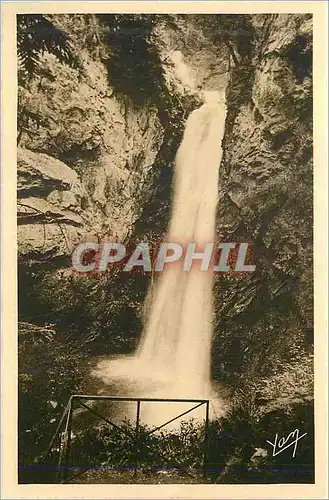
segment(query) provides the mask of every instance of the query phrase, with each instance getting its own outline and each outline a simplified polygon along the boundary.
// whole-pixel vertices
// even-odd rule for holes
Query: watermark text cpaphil
[[[186,272],[196,269],[202,272],[235,272],[240,273],[255,271],[256,267],[251,261],[251,251],[250,244],[245,242],[239,243],[217,243],[207,242],[203,245],[192,242],[185,245],[173,242],[163,242],[156,248],[147,242],[140,242],[132,249],[127,248],[124,244],[116,242],[106,242],[102,243],[88,242],[78,244],[72,253],[72,265],[75,270],[82,273],[95,272],[101,273],[107,271],[112,265],[120,265],[125,272],[139,269],[145,272],[162,272],[166,267],[176,265]]]

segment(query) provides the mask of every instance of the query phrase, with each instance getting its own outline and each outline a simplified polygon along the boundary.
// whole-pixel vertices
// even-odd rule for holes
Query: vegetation
[[[246,380],[244,386],[235,390],[230,403],[230,409],[225,416],[211,421],[208,433],[208,444],[206,450],[207,481],[222,483],[314,482],[313,453],[313,391],[312,380],[313,364],[311,359],[305,357],[293,365],[284,369],[282,373],[264,380],[257,384]],[[92,465],[99,464],[117,466],[131,466],[135,464],[137,452],[139,466],[143,468],[145,474],[153,473],[155,479],[157,470],[181,468],[187,472],[198,476],[199,480],[202,473],[204,453],[204,424],[191,420],[182,423],[179,430],[169,432],[165,431],[149,435],[147,427],[142,427],[138,439],[139,444],[104,424],[97,428],[92,429],[78,439],[76,445],[79,450],[76,455],[75,463],[79,464],[77,456],[81,457],[81,463]],[[301,429],[308,434],[298,444],[298,449],[294,458],[291,447],[274,457],[266,441],[273,440],[276,432],[283,438],[296,429]],[[135,437],[135,426],[126,422],[124,429]]]
[[[109,15],[100,15],[101,22],[107,27],[107,32],[105,40],[108,47],[108,57],[107,66],[109,82],[114,88],[117,93],[129,96],[132,100],[138,104],[142,104],[146,101],[152,101],[161,99],[160,94],[164,87],[163,72],[160,59],[155,46],[151,42],[151,37],[156,19],[156,15],[130,14],[111,14]]]
[[[20,478],[23,481],[31,475],[29,467],[37,462],[45,451],[49,443],[51,434],[55,428],[69,397],[75,392],[82,380],[80,365],[82,355],[79,345],[72,343],[63,343],[53,327],[49,324],[41,327],[22,321],[19,325],[18,347],[19,363],[19,420],[18,424],[19,446]]]
[[[144,425],[140,426],[136,435],[135,426],[132,422],[126,421],[120,426],[123,431],[105,424],[92,428],[86,433],[82,433],[74,444],[72,453],[76,458],[73,463],[78,464],[79,460],[85,464],[96,465],[100,464],[132,468],[136,465],[141,468],[154,470],[169,467],[173,468],[182,465],[188,469],[202,469],[204,445],[204,426],[196,424],[192,420],[182,422],[179,429],[168,431],[164,428],[156,433],[150,433],[151,429]]]
[[[250,15],[242,14],[244,15],[228,14],[223,15],[211,14],[197,15],[192,15],[192,20],[195,24],[206,36],[210,40],[220,49],[226,48],[232,60],[233,66],[239,66],[245,58],[250,59],[253,49],[254,33],[254,29],[250,20]]]
[[[62,62],[72,67],[78,67],[79,61],[70,44],[68,35],[62,30],[56,27],[45,15],[37,14],[21,14],[17,16],[17,42],[18,64],[19,68],[18,73],[18,81],[19,85],[26,85],[28,81],[37,76],[44,75],[44,72],[40,56],[46,52],[52,54]]]
[[[178,428],[150,433],[151,428],[141,424],[137,434],[135,423],[126,420],[120,424],[120,429],[93,419],[83,429],[75,427],[68,463],[72,465],[67,475],[55,476],[56,466],[51,477],[47,474],[47,481],[76,482],[93,482],[99,478],[98,469],[102,470],[103,483],[124,482],[158,483],[167,482],[167,476],[174,482],[185,482],[189,478],[191,482],[232,483],[310,483],[314,482],[313,417],[313,408],[310,390],[308,396],[282,403],[282,399],[269,385],[275,386],[284,392],[292,388],[290,382],[269,381],[265,389],[253,385],[245,386],[244,391],[237,391],[231,402],[231,409],[224,417],[212,420],[208,428],[208,439],[206,445],[204,422],[199,423],[193,419],[183,421]],[[266,441],[274,441],[276,431],[280,438],[286,438],[293,430],[302,428],[306,435],[299,441],[295,456],[291,446],[275,457]],[[51,463],[56,465],[58,458],[57,447],[51,458]],[[138,470],[132,476],[131,471]]]

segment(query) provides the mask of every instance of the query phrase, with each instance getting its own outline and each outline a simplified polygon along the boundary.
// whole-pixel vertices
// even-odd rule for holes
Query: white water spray
[[[200,260],[189,271],[184,271],[181,264],[169,264],[157,281],[150,305],[150,312],[138,351],[132,358],[128,356],[100,364],[96,373],[106,381],[116,379],[130,379],[138,393],[133,395],[148,397],[207,399],[211,397],[210,364],[212,325],[212,271],[200,272]],[[218,171],[222,154],[221,142],[224,132],[226,110],[224,104],[219,103],[219,92],[206,92],[206,103],[191,113],[187,121],[183,140],[177,154],[175,170],[173,208],[168,234],[168,241],[175,242],[185,245],[191,242],[196,242],[198,251],[202,251],[204,244],[215,240],[215,217],[218,188]],[[159,419],[171,418],[168,412],[168,403],[154,403],[144,415],[144,420],[158,425]],[[180,412],[176,407],[171,409],[171,414]]]

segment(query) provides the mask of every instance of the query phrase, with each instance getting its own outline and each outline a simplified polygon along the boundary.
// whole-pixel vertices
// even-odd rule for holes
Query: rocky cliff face
[[[19,252],[21,256],[32,256],[38,260],[69,256],[74,246],[80,241],[108,236],[122,241],[131,234],[132,228],[141,211],[143,201],[148,198],[153,166],[164,139],[164,129],[160,123],[156,110],[148,106],[136,108],[132,104],[116,97],[108,84],[105,67],[100,60],[94,60],[87,54],[84,61],[84,75],[60,63],[52,55],[44,56],[43,65],[46,76],[33,84],[29,90],[20,89],[20,111],[36,118],[25,127],[21,127],[18,161]]]
[[[227,91],[228,112],[224,142],[224,157],[220,170],[218,217],[218,237],[223,241],[244,241],[252,243],[255,272],[237,276],[219,276],[215,285],[217,326],[213,351],[215,370],[220,376],[230,371],[256,377],[273,373],[277,368],[277,359],[283,361],[312,344],[312,80],[312,16],[296,15],[251,16],[253,31],[253,52],[233,69]]]

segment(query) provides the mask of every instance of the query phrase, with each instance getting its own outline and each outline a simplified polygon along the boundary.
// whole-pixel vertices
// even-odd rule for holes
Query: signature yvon
[[[300,430],[296,429],[287,435],[289,436],[279,438],[278,432],[275,436],[274,443],[268,440],[266,442],[270,444],[273,448],[273,457],[279,454],[286,449],[294,445],[292,457],[295,458],[298,442],[298,441],[307,435],[307,433],[300,435],[299,431]]]

